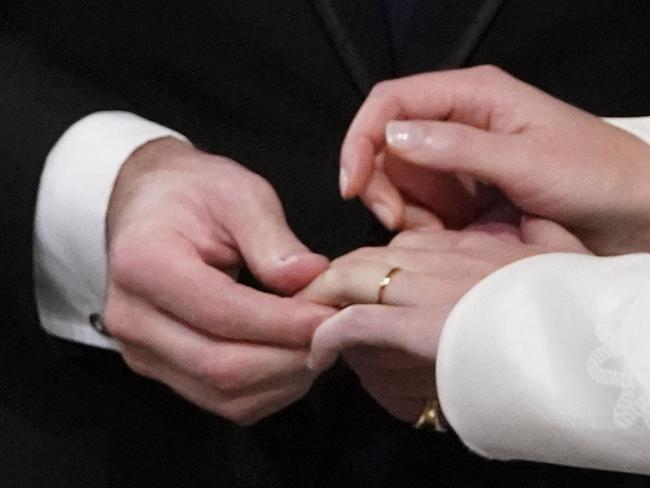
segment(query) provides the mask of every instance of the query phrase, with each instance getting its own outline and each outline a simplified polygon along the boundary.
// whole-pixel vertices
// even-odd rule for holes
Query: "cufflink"
[[[103,316],[99,313],[91,313],[88,319],[91,326],[94,329],[103,336],[111,338],[112,336],[106,327],[105,322]]]

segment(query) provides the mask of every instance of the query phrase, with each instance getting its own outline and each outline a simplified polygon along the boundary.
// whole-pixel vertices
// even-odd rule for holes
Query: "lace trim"
[[[621,326],[621,320],[599,324],[596,328],[596,334],[602,345],[592,352],[589,357],[587,365],[588,371],[593,380],[604,385],[620,388],[621,392],[613,410],[613,423],[620,429],[628,429],[634,426],[638,421],[642,420],[646,427],[650,430],[650,400],[647,394],[639,391],[638,385],[634,377],[625,367],[623,355],[617,333]]]

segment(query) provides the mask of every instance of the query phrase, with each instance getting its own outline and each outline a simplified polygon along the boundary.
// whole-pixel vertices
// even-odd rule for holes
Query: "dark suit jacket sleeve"
[[[50,65],[30,44],[29,38],[17,36],[6,23],[0,30],[0,159],[2,170],[2,189],[0,193],[2,213],[0,256],[2,255],[2,281],[12,286],[6,287],[8,311],[21,322],[34,324],[27,317],[34,318],[32,271],[32,231],[35,205],[41,171],[47,155],[54,144],[68,126],[84,116],[99,110],[128,109],[127,105],[115,97],[96,88],[72,74]]]

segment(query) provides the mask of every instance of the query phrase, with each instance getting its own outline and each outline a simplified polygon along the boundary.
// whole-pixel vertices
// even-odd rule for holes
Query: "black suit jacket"
[[[1,246],[3,287],[0,368],[0,479],[11,480],[10,486],[361,486],[484,486],[489,485],[552,486],[560,482],[622,484],[622,476],[521,463],[490,463],[469,455],[456,439],[415,432],[388,417],[365,396],[348,373],[341,369],[323,378],[306,399],[252,428],[238,428],[195,409],[160,386],[131,375],[116,355],[45,338],[38,328],[31,276],[31,230],[39,176],[46,154],[67,126],[84,115],[100,110],[126,109],[180,131],[201,148],[236,159],[267,178],[278,191],[294,231],[314,250],[333,257],[362,245],[384,243],[388,237],[358,203],[341,203],[337,191],[338,150],[348,124],[372,85],[379,80],[428,70],[491,63],[561,98],[600,115],[645,115],[650,113],[650,13],[645,0],[528,0],[422,0],[401,51],[390,45],[383,5],[380,0],[221,0],[153,1],[70,0],[57,2],[9,1],[0,9],[0,161],[3,165]]]

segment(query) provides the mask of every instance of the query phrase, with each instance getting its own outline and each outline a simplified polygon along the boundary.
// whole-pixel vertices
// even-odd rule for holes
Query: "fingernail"
[[[341,196],[345,197],[347,194],[347,190],[349,182],[349,178],[347,172],[345,168],[341,168],[340,170],[339,179],[339,185]]]
[[[416,124],[400,121],[392,121],[387,124],[386,131],[386,140],[388,144],[394,148],[404,150],[413,148],[423,144],[425,136],[424,131]]]
[[[303,254],[290,254],[292,255],[288,255],[282,256],[280,258],[280,262],[284,264],[290,264],[298,260]]]
[[[373,203],[371,207],[372,211],[375,215],[382,223],[385,227],[391,230],[394,228],[395,222],[395,218],[393,214],[388,207],[381,203]]]

